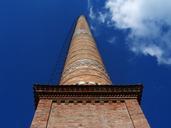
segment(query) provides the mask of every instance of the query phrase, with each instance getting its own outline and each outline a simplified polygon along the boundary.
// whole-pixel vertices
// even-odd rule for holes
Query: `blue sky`
[[[92,1],[84,0],[49,0],[51,1],[43,0],[7,0],[5,1],[0,1],[0,57],[1,61],[0,66],[0,96],[1,100],[0,113],[1,127],[14,128],[24,128],[29,127],[34,113],[33,84],[36,83],[40,83],[44,84],[48,83],[52,72],[55,66],[60,67],[59,55],[63,45],[69,42],[75,22],[79,15],[84,14],[87,18],[98,47],[105,64],[108,72],[114,84],[123,83],[121,84],[140,83],[144,83],[144,89],[142,103],[142,108],[152,128],[166,128],[171,127],[170,123],[171,107],[170,97],[171,81],[171,56],[170,52],[171,48],[171,21],[169,12],[171,4],[168,0],[160,1],[162,0],[152,0],[149,2],[146,0],[139,0],[139,2],[135,0],[110,0],[106,1],[102,0],[96,0]],[[53,79],[58,79],[58,75],[54,75]]]

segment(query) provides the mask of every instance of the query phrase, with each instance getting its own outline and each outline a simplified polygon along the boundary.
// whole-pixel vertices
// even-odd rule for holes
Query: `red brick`
[[[150,128],[150,127],[141,109],[138,102],[136,101],[138,100],[126,100],[125,103],[126,101],[126,105],[129,113],[133,122],[135,128]]]
[[[47,123],[49,118],[50,111],[52,103],[52,102],[51,100],[41,99],[38,104],[33,120],[31,126],[31,128],[45,128],[47,127]]]

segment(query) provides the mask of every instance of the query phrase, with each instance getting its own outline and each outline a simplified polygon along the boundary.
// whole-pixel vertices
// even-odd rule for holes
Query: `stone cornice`
[[[106,102],[124,101],[126,99],[137,99],[140,104],[143,87],[143,85],[141,84],[137,84],[131,85],[133,84],[127,85],[59,85],[61,86],[55,85],[45,85],[35,84],[33,87],[34,90],[35,106],[37,106],[39,99],[50,99],[59,103],[62,102]]]

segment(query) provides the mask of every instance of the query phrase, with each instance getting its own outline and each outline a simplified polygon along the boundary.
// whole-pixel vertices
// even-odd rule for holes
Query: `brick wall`
[[[51,109],[52,102],[51,100],[41,99],[38,104],[34,117],[31,125],[31,128],[45,128],[47,127],[47,123],[49,118],[49,114]]]
[[[125,105],[125,103],[111,103],[113,104],[106,103],[102,104],[98,103],[95,103],[94,105],[90,103],[82,104],[84,103],[78,103],[76,104],[70,103],[67,105],[64,103],[60,104],[54,103],[52,105],[51,114],[49,118],[48,127],[49,128],[134,128],[131,120],[129,116],[129,114]]]
[[[137,101],[138,100],[125,100],[125,102],[107,103],[59,103],[61,104],[54,102],[53,104],[51,100],[40,100],[32,123],[31,128],[150,128],[146,119]]]
[[[109,84],[110,86],[111,82],[111,81],[106,71],[103,63],[97,48],[95,40],[94,40],[90,30],[87,22],[84,16],[80,16],[77,22],[77,24],[71,41],[70,46],[67,57],[65,63],[63,72],[61,77],[60,84],[61,85],[69,85],[78,84],[81,82],[89,83],[90,82],[94,82],[94,84]]]
[[[135,128],[150,128],[150,127],[145,117],[143,112],[140,107],[137,101],[138,100],[126,100],[125,103],[127,107],[128,111],[133,122]]]

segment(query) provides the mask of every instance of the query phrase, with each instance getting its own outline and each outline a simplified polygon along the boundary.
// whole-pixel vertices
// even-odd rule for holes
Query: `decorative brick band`
[[[108,85],[112,83],[109,76],[108,75],[99,52],[97,48],[96,43],[92,35],[85,17],[83,16],[80,16],[78,20],[75,29],[70,45],[68,52],[67,58],[66,58],[64,67],[61,78],[59,84],[61,85],[65,85],[69,84],[73,85],[76,83],[80,83],[81,81],[86,82],[88,82],[93,81],[94,83],[103,84],[108,84]],[[93,65],[97,70],[95,70],[90,67],[89,68],[89,64]],[[83,65],[87,66],[86,70]],[[75,69],[79,69],[80,70],[75,70]]]
[[[84,102],[82,101],[89,102],[110,102],[123,101],[126,99],[136,99],[140,104],[141,98],[143,87],[144,86],[140,84],[134,85],[112,85],[114,86],[108,85],[73,85],[65,85],[61,86],[51,85],[41,85],[37,84],[32,88],[34,88],[35,106],[37,106],[39,100],[42,99],[50,99],[53,101],[61,103],[64,102],[70,102],[68,103],[77,102]]]

